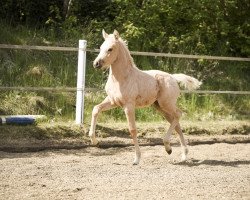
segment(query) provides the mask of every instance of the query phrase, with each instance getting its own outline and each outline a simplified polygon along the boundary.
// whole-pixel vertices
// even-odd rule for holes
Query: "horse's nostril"
[[[93,66],[94,64],[94,68],[98,68],[102,67],[102,60],[97,60],[99,61],[94,62]]]
[[[94,68],[98,68],[99,66],[99,62],[94,62],[93,64]]]

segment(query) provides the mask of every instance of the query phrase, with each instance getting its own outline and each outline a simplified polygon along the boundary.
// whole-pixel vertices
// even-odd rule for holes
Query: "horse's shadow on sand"
[[[250,160],[239,160],[231,161],[215,160],[203,160],[191,159],[183,162],[173,163],[175,165],[179,165],[191,167],[194,167],[202,165],[213,166],[221,166],[238,167],[240,165],[250,165]]]
[[[130,138],[130,133],[129,135],[128,129],[123,129],[119,130],[107,127],[106,126],[96,125],[97,128],[96,132],[97,130],[97,135],[99,136],[104,135],[105,137],[112,136],[116,136],[122,138]]]

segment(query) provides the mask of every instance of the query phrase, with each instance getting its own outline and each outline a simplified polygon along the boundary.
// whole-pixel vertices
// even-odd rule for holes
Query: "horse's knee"
[[[178,119],[181,118],[182,114],[182,112],[178,107],[176,110],[176,116]]]
[[[95,105],[92,111],[92,115],[93,117],[97,117],[98,115],[101,111],[101,110],[100,106],[96,105],[96,107]]]

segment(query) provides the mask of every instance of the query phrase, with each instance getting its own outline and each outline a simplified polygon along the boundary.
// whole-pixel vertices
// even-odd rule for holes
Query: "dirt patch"
[[[249,199],[250,193],[250,174],[249,170],[250,162],[249,152],[250,148],[249,121],[236,121],[234,122],[183,122],[183,127],[189,146],[189,158],[187,162],[179,162],[181,151],[177,136],[174,133],[172,138],[173,152],[169,157],[162,146],[162,135],[166,132],[167,126],[162,123],[138,123],[138,136],[142,154],[141,163],[137,166],[131,166],[134,154],[134,148],[127,130],[127,123],[99,124],[97,128],[97,136],[100,143],[98,148],[91,146],[85,127],[81,127],[70,124],[39,124],[35,126],[20,127],[16,126],[0,126],[0,199],[103,199],[224,199]]]
[[[163,146],[147,146],[141,147],[142,153],[142,159],[140,164],[136,166],[131,165],[135,151],[133,147],[102,149],[94,147],[86,148],[78,150],[58,150],[27,153],[12,153],[0,152],[0,199],[91,199],[179,199],[249,199],[250,193],[250,170],[249,172],[250,161],[249,152],[250,148],[250,144],[233,144],[217,143],[219,144],[190,146],[189,160],[186,162],[179,162],[181,150],[179,147],[173,147],[173,152],[170,156],[166,154]]]

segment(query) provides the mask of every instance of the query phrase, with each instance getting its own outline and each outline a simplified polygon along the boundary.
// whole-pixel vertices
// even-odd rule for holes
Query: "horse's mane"
[[[125,41],[121,38],[119,38],[119,41],[123,46],[128,56],[128,58],[132,67],[136,67],[136,66],[132,57],[128,48],[128,45],[126,41]]]

